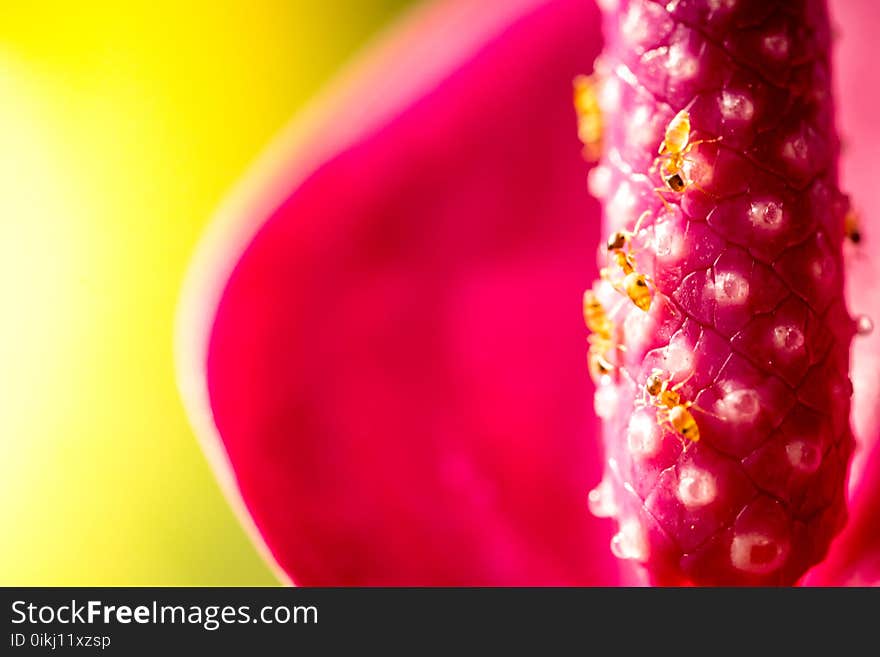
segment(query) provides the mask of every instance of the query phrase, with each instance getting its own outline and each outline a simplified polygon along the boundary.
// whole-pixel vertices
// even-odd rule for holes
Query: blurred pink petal
[[[330,101],[281,140],[272,156],[230,202],[200,253],[184,298],[180,340],[181,384],[192,415],[233,499],[236,486],[267,548],[294,582],[307,585],[442,584],[613,584],[621,581],[621,568],[608,550],[611,526],[587,513],[587,493],[601,474],[580,307],[581,292],[595,274],[590,248],[598,239],[598,206],[588,195],[571,102],[571,82],[576,73],[589,72],[600,45],[597,10],[584,0],[470,2],[461,0],[424,8],[395,31]],[[214,442],[219,431],[227,456]]]

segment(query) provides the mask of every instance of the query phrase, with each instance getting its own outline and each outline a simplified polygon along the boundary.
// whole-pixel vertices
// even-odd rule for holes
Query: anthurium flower
[[[587,191],[587,174],[571,102],[572,79],[590,72],[603,46],[598,8],[583,0],[445,1],[422,7],[400,23],[312,111],[297,119],[231,196],[197,253],[182,299],[177,345],[180,384],[193,424],[234,506],[287,580],[301,585],[601,585],[673,582],[608,548],[620,526],[587,510],[587,493],[599,483],[607,463],[586,360],[586,333],[581,322],[581,293],[598,274],[594,255],[603,235],[600,205]],[[840,87],[839,127],[846,139],[842,183],[861,218],[861,242],[832,257],[846,267],[847,307],[856,315],[877,316],[880,304],[871,293],[876,207],[869,176],[879,135],[867,100],[880,77],[870,66],[872,3],[843,2],[833,5],[842,36],[835,70]],[[880,504],[880,453],[876,450],[879,342],[876,333],[854,339],[852,357],[854,456],[849,467],[847,522],[826,556],[827,540],[786,542],[805,568],[821,558],[801,581],[814,584],[873,584],[880,581],[880,536],[870,519]],[[846,393],[816,398],[849,427]],[[703,570],[684,573],[695,583],[741,583]],[[619,116],[606,117],[612,131],[634,125],[623,104]],[[838,461],[841,509],[848,453]],[[755,8],[750,25],[759,27],[768,12]],[[718,1],[718,10],[761,3]],[[767,125],[771,139],[783,139],[781,126]],[[622,10],[616,2],[603,2],[606,16]],[[619,410],[618,422],[630,421],[632,409]],[[775,79],[756,62],[754,75]],[[831,126],[831,97],[822,101]],[[593,188],[601,188],[603,174],[593,175]],[[740,133],[725,135],[734,149]],[[655,293],[673,295],[657,281]],[[831,301],[844,307],[837,287]],[[793,570],[778,584],[801,576]]]

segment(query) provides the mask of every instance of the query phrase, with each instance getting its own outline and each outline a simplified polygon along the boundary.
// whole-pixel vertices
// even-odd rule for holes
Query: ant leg
[[[689,402],[685,405],[689,408],[692,408],[702,414],[710,416],[715,418],[721,421],[725,421],[725,418],[717,414],[707,410],[697,405],[692,402]]]
[[[688,186],[693,187],[702,193],[714,199],[720,198],[718,195],[707,190],[695,182],[691,181]]]
[[[658,170],[658,166],[662,161],[667,160],[671,158],[671,154],[666,153],[656,156],[651,166],[648,171],[649,174],[653,174]]]
[[[618,300],[616,304],[608,311],[608,316],[613,317],[618,314],[622,307],[628,303],[629,301],[628,297],[625,297]],[[626,351],[625,345],[619,345],[619,350]]]
[[[642,212],[637,221],[631,233],[632,236],[635,236],[639,232],[641,225],[645,218],[651,214],[651,210],[648,209]]]
[[[644,408],[650,405],[647,400],[644,386],[640,386],[637,382],[625,367],[623,366],[618,367],[618,373],[632,385],[634,389],[641,392],[640,396],[637,395],[634,400],[634,408],[639,409]]]
[[[692,149],[701,144],[706,144],[718,142],[723,140],[723,136],[719,136],[714,138],[708,139],[702,139],[693,141],[688,143],[688,144],[682,152],[682,155],[689,153]]]
[[[691,370],[690,374],[681,381],[670,388],[670,390],[674,392],[678,390],[694,376],[696,372],[696,368]]]
[[[627,294],[620,282],[612,280],[607,267],[600,270],[600,277],[604,280],[616,291],[623,296],[628,298]]]
[[[671,420],[669,418],[669,410],[665,408],[657,408],[657,422],[659,427],[676,436],[682,446],[683,450],[687,448],[687,444],[690,442],[679,433],[672,424]]]
[[[594,355],[598,364],[606,371],[611,372],[615,371],[617,368],[606,359],[604,354],[596,352]]]
[[[633,249],[631,239],[636,236],[640,229],[641,225],[645,218],[651,215],[651,210],[649,209],[641,213],[633,229],[629,234],[629,237],[627,241],[627,255],[631,257],[641,252],[645,248]]]
[[[678,317],[682,315],[666,294],[661,291],[654,282],[652,278],[646,275],[645,280],[646,284],[650,287],[653,295],[658,296],[662,299],[666,306],[670,308],[673,314]]]
[[[663,203],[666,213],[672,213],[672,208],[670,204],[662,194],[671,191],[665,187],[655,187],[653,190],[658,196]]]

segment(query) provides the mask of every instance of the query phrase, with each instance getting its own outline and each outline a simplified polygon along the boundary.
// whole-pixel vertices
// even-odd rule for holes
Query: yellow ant
[[[590,375],[593,381],[598,384],[601,380],[612,375],[615,370],[615,366],[608,360],[607,356],[608,352],[615,348],[613,342],[595,334],[591,334],[588,339],[590,345],[588,353],[588,366]]]
[[[696,407],[692,401],[682,402],[680,393],[677,391],[693,376],[694,372],[677,384],[670,386],[671,378],[663,378],[663,371],[655,368],[646,379],[644,391],[651,399],[651,404],[657,408],[658,423],[662,426],[666,426],[674,433],[680,437],[695,443],[701,439],[698,424],[689,409],[693,407],[707,414],[712,415],[703,409]]]
[[[585,290],[583,298],[583,311],[585,323],[591,333],[588,339],[590,346],[588,354],[588,363],[590,375],[594,382],[598,383],[601,379],[614,373],[615,369],[614,365],[608,360],[607,355],[612,350],[626,350],[622,345],[615,345],[613,336],[614,325],[603,305],[592,290]]]
[[[611,284],[614,289],[628,297],[639,309],[646,312],[650,309],[653,295],[652,287],[647,276],[636,270],[636,264],[630,244],[632,239],[638,232],[642,221],[650,214],[651,210],[646,210],[638,219],[632,231],[623,230],[615,232],[609,237],[606,247],[608,253],[615,265],[619,268],[623,275],[622,283],[612,281],[608,268],[602,268],[599,275]]]
[[[861,242],[862,238],[858,213],[851,209],[846,212],[844,223],[844,232],[845,236],[852,244],[857,245]]]
[[[583,154],[587,161],[597,161],[601,155],[604,124],[598,98],[598,83],[595,75],[577,75],[573,81],[574,93],[574,103],[578,124],[578,135],[584,146]]]
[[[670,191],[679,194],[685,192],[688,187],[693,186],[704,193],[710,194],[692,180],[685,171],[685,163],[691,161],[687,156],[693,148],[701,144],[721,141],[720,137],[690,141],[691,131],[690,116],[687,109],[683,109],[675,115],[666,128],[664,139],[658,151],[658,155],[651,168],[652,173],[660,164],[660,173],[665,187],[659,187],[654,190],[669,210],[668,203],[661,193]]]
[[[663,371],[654,369],[647,379],[644,390],[647,395],[651,397],[653,405],[657,408],[658,423],[662,426],[668,426],[676,435],[694,442],[700,441],[699,427],[689,409],[694,403],[689,401],[682,403],[680,395],[678,391],[691,376],[673,386],[669,386],[670,379],[662,378]]]
[[[613,325],[604,307],[593,290],[589,289],[584,292],[583,299],[583,313],[585,324],[590,331],[596,334],[610,337],[613,329]]]

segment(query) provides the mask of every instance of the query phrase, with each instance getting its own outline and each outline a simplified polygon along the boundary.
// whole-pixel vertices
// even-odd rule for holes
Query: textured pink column
[[[596,286],[626,350],[614,355],[621,367],[596,388],[596,410],[603,419],[607,464],[604,482],[590,495],[595,513],[614,516],[620,527],[611,547],[619,557],[642,563],[654,584],[793,584],[823,556],[845,520],[844,485],[851,451],[849,349],[856,327],[843,302],[842,247],[847,202],[837,186],[838,145],[830,85],[830,30],[824,0],[686,0],[666,2],[605,0],[605,50],[598,67],[604,78],[598,93],[605,117],[604,158],[591,175],[591,189],[604,200],[604,232],[632,228],[645,209],[651,211],[631,242],[639,271],[647,275],[655,293],[650,311],[644,313],[607,284]],[[691,140],[721,138],[691,150],[685,174],[694,183],[683,193],[666,192],[667,208],[653,190],[663,182],[651,169],[668,122],[683,108],[690,109]],[[679,390],[698,423],[701,439],[690,443],[667,429],[640,391],[653,369],[683,386]]]

